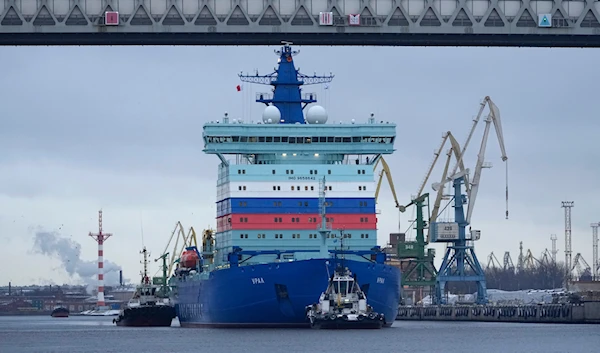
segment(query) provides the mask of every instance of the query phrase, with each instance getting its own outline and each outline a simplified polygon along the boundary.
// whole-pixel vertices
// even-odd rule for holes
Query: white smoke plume
[[[81,248],[80,244],[70,239],[63,237],[57,232],[51,232],[40,230],[35,231],[34,244],[34,251],[37,253],[60,259],[65,270],[72,278],[77,276],[87,285],[89,290],[97,286],[97,261],[87,261],[81,259]],[[105,285],[119,285],[119,274],[120,266],[108,260],[104,260],[104,279]],[[123,282],[127,281],[124,277]]]

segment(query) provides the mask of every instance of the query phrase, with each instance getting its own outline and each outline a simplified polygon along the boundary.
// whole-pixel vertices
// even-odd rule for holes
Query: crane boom
[[[382,166],[382,171],[380,172],[378,182],[376,187],[375,196],[375,201],[377,202],[378,197],[380,190],[382,182],[383,175],[385,174],[391,190],[396,205],[396,209],[400,207],[397,197],[393,181],[389,167],[387,163],[381,155],[377,160],[373,166],[373,170],[377,169],[377,165],[381,162]]]
[[[460,170],[459,174],[468,174],[469,170],[465,168],[463,162],[459,161],[461,157],[459,153],[460,147],[458,143],[448,131],[450,142],[452,147],[448,150],[446,163],[440,182],[432,184],[432,189],[438,192],[433,206],[431,215],[430,219],[430,223],[436,221],[441,204],[444,194],[445,181],[448,179],[448,171],[452,155],[454,155],[457,160],[457,166],[459,166]]]
[[[490,113],[485,120],[486,124],[478,156],[473,178],[470,184],[470,188],[468,205],[466,217],[466,222],[470,224],[470,222],[478,192],[481,177],[482,169],[486,167],[485,163],[485,154],[490,127],[493,121],[502,155],[501,158],[505,163],[507,159],[501,123],[499,110],[489,96],[485,98],[484,103],[487,102],[490,108]],[[506,217],[508,220],[508,180],[506,180],[506,200],[507,204],[506,213]]]
[[[426,184],[435,166],[447,140],[450,140],[451,148],[455,151],[454,153],[457,159],[456,165],[452,174],[454,174],[459,167],[463,172],[464,168],[464,164],[461,157],[460,150],[461,152],[460,146],[450,131],[446,131],[443,135],[441,143],[438,149],[434,153],[434,158],[430,165],[425,177],[422,182],[417,192],[417,198],[422,194]]]
[[[474,120],[466,140],[460,153],[460,157],[457,161],[456,165],[453,167],[451,175],[455,175],[459,166],[459,162],[463,164],[463,158],[466,150],[474,133],[478,123],[485,108],[486,103],[490,100],[490,96],[486,96],[480,104],[480,108],[478,114]],[[468,193],[468,184],[465,184],[465,188]]]

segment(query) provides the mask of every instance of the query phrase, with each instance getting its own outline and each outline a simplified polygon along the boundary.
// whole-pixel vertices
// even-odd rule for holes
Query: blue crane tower
[[[281,118],[279,123],[284,124],[305,124],[305,120],[302,111],[308,104],[317,102],[315,93],[307,93],[303,95],[301,85],[321,84],[331,82],[334,76],[331,74],[328,76],[309,76],[301,73],[294,67],[293,56],[297,55],[300,51],[291,49],[292,42],[282,41],[283,47],[279,50],[275,50],[275,54],[279,56],[278,65],[271,74],[259,76],[257,72],[255,75],[239,74],[241,81],[266,85],[271,85],[274,87],[272,93],[259,93],[256,102],[277,107],[280,113]]]
[[[487,141],[492,121],[496,131],[502,155],[502,161],[507,161],[499,110],[489,97],[485,97],[478,114],[474,122],[466,142],[461,150],[455,141],[448,154],[448,158],[441,183],[434,184],[433,188],[438,191],[434,214],[430,223],[430,233],[431,241],[450,243],[446,250],[442,264],[438,272],[434,300],[436,304],[446,304],[447,300],[444,295],[445,287],[448,282],[475,282],[477,286],[477,294],[476,303],[483,304],[488,302],[485,274],[474,250],[473,242],[480,239],[480,230],[470,230],[467,235],[466,228],[470,223],[479,187],[482,169],[491,167],[491,164],[484,162]],[[465,151],[469,143],[487,103],[491,111],[485,120],[485,128],[472,181],[469,180],[469,168],[464,168],[463,161]],[[454,222],[435,222],[443,192],[444,184],[451,181],[454,189],[452,197],[454,202]],[[457,162],[450,176],[446,178],[449,162],[453,152],[456,157]],[[506,219],[508,219],[508,182],[506,188]],[[466,214],[463,206],[468,203]],[[508,168],[506,168],[506,176],[508,181]],[[464,184],[465,194],[461,191]],[[460,171],[455,173],[460,166]]]

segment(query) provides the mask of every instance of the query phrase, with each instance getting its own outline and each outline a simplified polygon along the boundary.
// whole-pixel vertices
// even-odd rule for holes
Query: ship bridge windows
[[[300,144],[323,143],[385,143],[390,144],[395,140],[395,136],[313,136],[311,137],[303,136],[225,136],[205,136],[207,143],[257,143],[281,143]]]
[[[337,294],[347,294],[347,291],[349,287],[349,281],[345,280],[344,280],[335,281],[338,283],[334,283],[333,286],[334,292]]]

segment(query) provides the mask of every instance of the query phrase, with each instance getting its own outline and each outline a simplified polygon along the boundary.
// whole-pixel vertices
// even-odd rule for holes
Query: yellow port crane
[[[375,200],[377,204],[377,202],[384,174],[385,174],[393,196],[396,206],[396,208],[400,208],[400,206],[396,193],[393,181],[389,167],[387,163],[381,155],[376,161],[373,166],[374,172],[381,161],[382,166],[382,170],[380,171],[375,193]]]
[[[415,200],[421,197],[428,181],[445,146],[446,142],[449,142],[451,147],[446,154],[447,157],[441,179],[439,183],[434,183],[433,186],[434,191],[437,191],[436,197],[428,220],[430,224],[436,222],[444,195],[444,186],[448,176],[448,172],[453,155],[455,156],[456,162],[451,175],[455,174],[457,169],[460,169],[460,172],[465,172],[465,168],[462,156],[463,151],[454,136],[450,131],[446,131],[443,135],[441,143],[438,148],[434,153],[434,157],[423,180],[422,181],[416,195]],[[428,230],[425,240],[425,244],[429,244],[430,238],[429,232]]]
[[[180,221],[178,221],[175,226],[175,227],[163,252],[163,254],[167,254],[170,245],[174,239],[174,244],[173,249],[170,253],[170,256],[167,265],[167,275],[169,276],[172,274],[174,265],[177,261],[186,247],[193,246],[197,246],[197,237],[194,228],[190,227],[187,233],[185,231]]]

